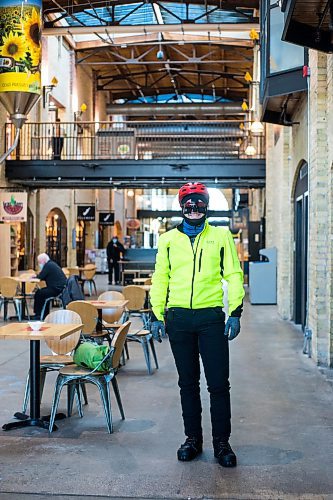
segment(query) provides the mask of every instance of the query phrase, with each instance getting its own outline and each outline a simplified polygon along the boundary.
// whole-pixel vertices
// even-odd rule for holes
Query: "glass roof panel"
[[[188,21],[199,23],[214,23],[219,24],[230,23],[234,24],[241,23],[252,22],[252,9],[239,11],[235,10],[228,11],[208,6],[208,13],[207,15],[205,5],[189,4],[188,15],[186,12],[186,5],[183,3],[159,2],[159,6],[164,24],[179,24],[188,18]],[[157,23],[153,5],[149,3],[140,2],[133,4],[127,4],[116,5],[114,11],[114,22],[123,25],[147,25],[151,24],[156,25]],[[65,20],[69,26],[105,26],[113,24],[111,7],[98,7],[86,9],[71,16],[66,16]]]

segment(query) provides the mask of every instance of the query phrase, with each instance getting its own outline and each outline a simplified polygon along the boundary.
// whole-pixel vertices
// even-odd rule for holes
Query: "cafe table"
[[[28,274],[26,275],[13,277],[17,282],[21,284],[22,300],[22,319],[29,319],[29,313],[26,298],[26,283],[34,283],[36,284],[40,282],[40,280],[32,275],[29,276]],[[26,316],[26,312],[28,313]]]
[[[15,413],[13,416],[19,420],[2,425],[2,429],[6,431],[8,430],[31,426],[36,426],[48,429],[49,424],[48,422],[49,416],[44,417],[40,415],[40,341],[45,339],[54,340],[61,340],[82,328],[83,324],[70,324],[44,323],[39,331],[34,331],[29,327],[28,323],[21,322],[8,324],[0,327],[0,339],[5,340],[29,340],[30,344],[30,416],[19,412]],[[56,418],[57,420],[65,418],[65,415],[60,413]],[[54,426],[52,430],[57,430]]]
[[[98,311],[98,320],[96,326],[96,331],[97,333],[101,333],[103,329],[103,309],[125,308],[129,301],[127,300],[85,300],[85,302],[90,303],[95,306]]]

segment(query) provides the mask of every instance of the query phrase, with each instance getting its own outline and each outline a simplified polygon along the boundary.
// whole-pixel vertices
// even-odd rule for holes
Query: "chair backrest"
[[[67,305],[67,311],[73,311],[79,315],[81,319],[83,325],[82,332],[85,335],[90,335],[95,331],[98,318],[98,311],[96,307],[92,304],[88,302],[82,301],[74,301]]]
[[[34,293],[37,288],[37,283],[29,282],[29,281],[25,283],[25,288],[26,294],[30,295]]]
[[[46,282],[43,280],[41,280],[37,283],[38,287],[39,288],[43,288],[47,287]]]
[[[46,343],[51,350],[57,354],[67,354],[71,352],[77,345],[80,339],[81,330],[73,333],[65,338],[61,340],[50,340],[45,338]],[[45,319],[45,323],[70,324],[82,324],[81,318],[78,314],[72,311],[64,310],[57,310],[59,311],[54,311],[47,315]]]
[[[62,270],[64,273],[67,279],[70,275],[70,272],[68,268],[67,267],[63,267]]]
[[[93,279],[96,273],[96,266],[93,264],[88,264],[84,266],[83,277],[88,280]]]
[[[125,299],[129,301],[127,305],[128,310],[131,311],[136,311],[143,308],[144,306],[145,301],[146,297],[146,293],[145,289],[139,286],[135,285],[128,285],[123,288],[123,294],[125,297]]]
[[[14,278],[10,277],[1,277],[0,280],[0,290],[3,297],[7,298],[11,298],[15,296],[17,292],[18,285],[19,283]]]
[[[74,267],[68,267],[69,276],[75,275],[78,276],[80,275],[80,272],[78,268]]]
[[[110,323],[114,323],[118,322],[123,314],[125,308],[123,307],[119,307],[117,308],[103,309],[103,318],[106,322]],[[120,292],[114,291],[106,291],[99,295],[98,300],[106,300],[104,301],[113,300],[125,300],[125,299],[124,295]]]
[[[80,300],[84,300],[84,295],[81,287],[78,280],[78,276],[76,275],[71,275],[67,280],[66,284],[62,293],[62,301],[65,307],[71,302],[74,301]]]
[[[131,323],[132,322],[128,321],[122,325],[116,332],[112,340],[111,345],[115,350],[112,359],[112,367],[113,369],[117,369],[119,365],[120,360],[126,339],[127,334],[129,330]]]
[[[144,281],[144,285],[151,285],[152,284],[152,280],[150,277],[148,278]]]

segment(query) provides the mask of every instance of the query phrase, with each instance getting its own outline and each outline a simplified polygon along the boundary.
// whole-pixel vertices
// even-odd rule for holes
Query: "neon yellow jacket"
[[[189,237],[176,228],[167,232],[160,236],[159,241],[155,269],[152,279],[152,284],[150,292],[150,300],[153,312],[158,320],[163,320],[165,308],[178,307],[193,309],[210,307],[223,306],[222,276],[228,283],[229,316],[241,303],[244,296],[243,275],[232,236],[229,230],[219,227],[210,226],[206,220],[204,229],[195,239],[193,248]]]

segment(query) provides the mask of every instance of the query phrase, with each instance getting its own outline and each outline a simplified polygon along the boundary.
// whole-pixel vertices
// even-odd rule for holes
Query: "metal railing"
[[[90,122],[63,122],[59,123],[43,122],[29,122],[23,126],[18,146],[14,150],[7,160],[144,160],[169,159],[179,160],[198,159],[243,159],[248,158],[263,159],[265,152],[265,136],[251,136],[248,131],[251,123],[238,121],[169,121]],[[10,147],[14,139],[14,127],[9,122],[6,126],[6,148]],[[249,145],[253,146],[251,155],[245,154]]]

